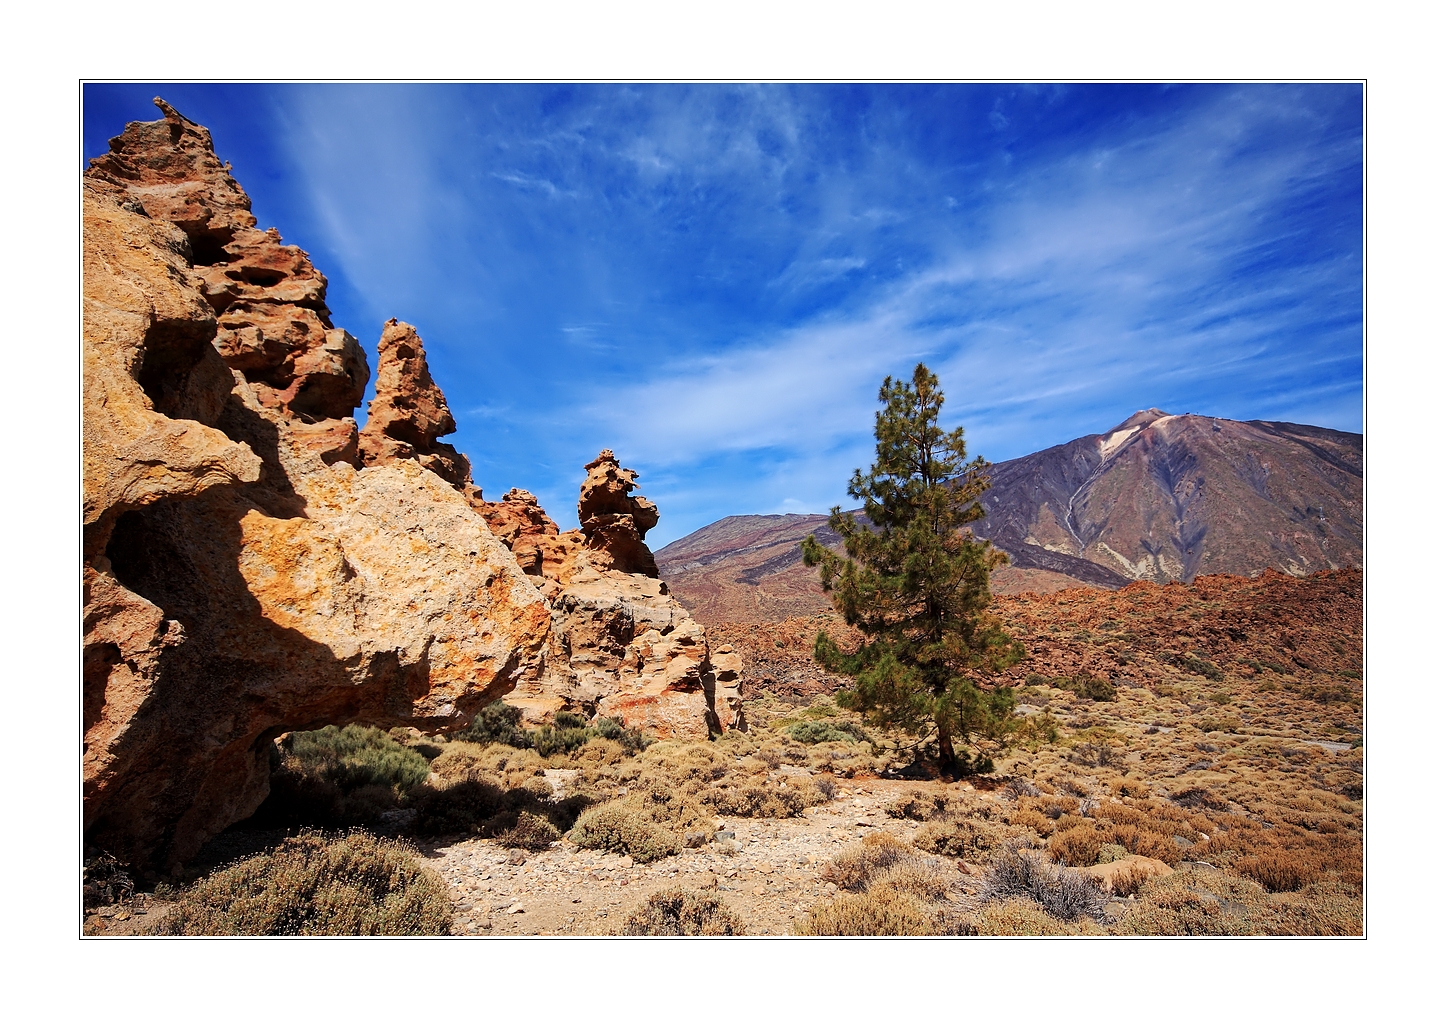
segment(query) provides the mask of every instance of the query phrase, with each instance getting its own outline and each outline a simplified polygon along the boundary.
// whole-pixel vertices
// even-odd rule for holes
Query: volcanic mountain
[[[996,572],[992,588],[999,592],[1049,591],[1079,584],[1116,589],[1134,580],[1185,581],[1207,572],[1255,576],[1269,567],[1298,577],[1320,570],[1363,566],[1363,436],[1309,425],[1167,414],[1154,408],[1140,411],[1113,428],[991,467],[992,487],[982,499],[987,515],[973,530],[1010,554],[1010,565]],[[803,566],[797,544],[809,533],[836,543],[824,515],[730,516],[670,544],[655,555],[662,576],[682,602],[706,621],[779,620],[829,608],[812,572]]]

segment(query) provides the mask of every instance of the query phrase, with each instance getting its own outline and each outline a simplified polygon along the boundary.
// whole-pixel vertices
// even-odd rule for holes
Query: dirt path
[[[911,789],[921,788],[919,782],[866,779],[839,781],[835,800],[791,819],[716,818],[720,831],[735,833],[737,848],[732,850],[717,842],[642,866],[627,858],[562,844],[534,854],[505,850],[490,840],[476,838],[422,844],[423,860],[447,880],[457,910],[452,933],[465,936],[599,935],[619,932],[628,913],[655,891],[669,886],[711,890],[743,919],[749,935],[792,935],[795,923],[838,890],[819,873],[833,855],[870,832],[883,830],[908,840],[919,822],[888,817],[883,808]]]

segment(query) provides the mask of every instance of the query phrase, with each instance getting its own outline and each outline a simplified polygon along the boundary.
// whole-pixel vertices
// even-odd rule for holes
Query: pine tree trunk
[[[941,773],[957,777],[959,773],[959,766],[952,740],[952,734],[946,725],[940,725],[938,735],[940,762]]]

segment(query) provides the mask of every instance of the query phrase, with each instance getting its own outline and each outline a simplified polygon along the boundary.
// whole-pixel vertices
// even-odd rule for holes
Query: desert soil
[[[825,863],[846,846],[873,831],[886,831],[908,841],[919,822],[888,817],[882,808],[921,784],[917,781],[876,779],[840,780],[833,802],[806,810],[802,817],[782,819],[716,818],[715,828],[736,837],[645,865],[613,854],[577,848],[564,841],[534,855],[502,848],[490,839],[474,838],[424,843],[419,847],[426,862],[446,879],[457,911],[452,933],[465,936],[598,935],[620,932],[627,915],[656,891],[674,886],[713,892],[744,921],[748,935],[792,935],[795,922],[804,919],[817,903],[839,893],[820,873]],[[962,877],[961,892],[968,895],[973,882]]]

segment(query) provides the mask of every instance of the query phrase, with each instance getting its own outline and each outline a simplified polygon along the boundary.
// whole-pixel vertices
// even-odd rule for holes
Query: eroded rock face
[[[376,395],[369,408],[367,424],[360,433],[359,445],[362,462],[369,466],[410,458],[465,493],[473,489],[470,462],[452,446],[437,440],[457,429],[442,392],[432,380],[420,336],[412,326],[392,318],[386,323],[379,344]]]
[[[596,561],[608,568],[627,573],[640,573],[656,579],[659,573],[651,552],[643,542],[646,532],[657,524],[659,517],[657,507],[647,499],[629,495],[636,486],[637,473],[621,467],[610,449],[603,449],[594,461],[586,465],[587,477],[582,486],[578,506],[578,517],[589,548],[597,554]]]
[[[658,511],[650,501],[630,495],[638,475],[620,466],[611,451],[606,450],[588,466],[578,508],[584,529],[561,532],[530,493],[514,489],[499,503],[485,503],[480,511],[494,532],[508,543],[551,607],[552,623],[545,668],[535,677],[521,682],[505,700],[522,709],[525,721],[543,722],[562,709],[617,717],[660,738],[703,739],[711,732],[743,727],[739,687],[742,659],[729,648],[711,655],[702,628],[656,578],[651,555],[640,536],[658,522]]]
[[[164,121],[129,126],[87,173],[84,186],[84,813],[87,842],[145,871],[166,871],[186,860],[212,835],[254,811],[268,791],[270,741],[284,731],[355,721],[438,730],[464,726],[478,708],[541,674],[552,628],[551,608],[461,492],[417,455],[360,468],[355,409],[369,374],[357,341],[330,324],[323,276],[273,231],[257,231],[245,194],[213,154],[209,134],[161,103]]]
[[[87,842],[146,873],[173,872],[217,832],[252,813],[267,795],[272,741],[283,732],[356,722],[439,731],[464,727],[479,708],[505,695],[540,720],[563,706],[617,716],[660,737],[696,738],[743,721],[737,712],[738,655],[710,654],[701,629],[659,581],[643,536],[658,520],[656,506],[631,494],[637,478],[606,451],[589,466],[580,504],[583,529],[561,532],[529,493],[513,489],[499,503],[484,503],[466,458],[438,439],[455,427],[414,328],[392,319],[381,336],[376,398],[363,433],[352,417],[370,375],[357,340],[331,325],[323,278],[303,251],[256,227],[248,198],[213,152],[209,133],[158,100],[164,120],[129,126],[84,176],[84,819]]]

